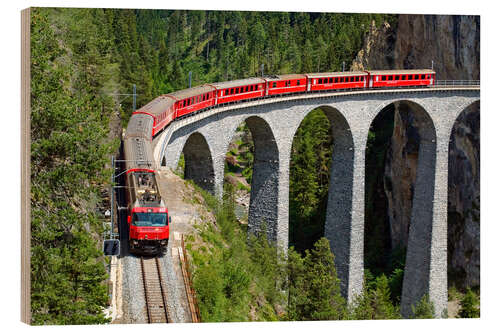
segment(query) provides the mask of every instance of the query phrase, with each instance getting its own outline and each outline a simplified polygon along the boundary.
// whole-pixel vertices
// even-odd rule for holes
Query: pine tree
[[[422,299],[417,303],[416,307],[412,305],[412,313],[411,318],[416,319],[431,319],[435,317],[434,315],[435,313],[434,306],[432,302],[430,300],[428,295],[427,294],[422,297]]]
[[[290,250],[288,259],[289,289],[288,320],[339,320],[346,317],[346,307],[345,300],[340,294],[340,283],[337,277],[333,255],[330,250],[329,243],[326,238],[322,238],[316,242],[315,247],[311,251],[307,250],[304,258],[295,252]]]
[[[462,318],[480,318],[479,300],[476,294],[468,287],[465,295],[461,298],[460,303],[461,308],[458,315]]]

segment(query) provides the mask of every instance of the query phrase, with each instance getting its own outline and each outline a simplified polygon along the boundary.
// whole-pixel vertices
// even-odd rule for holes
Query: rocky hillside
[[[362,48],[352,65],[350,70],[413,68],[430,68],[433,60],[438,80],[478,80],[480,76],[480,21],[478,16],[399,15],[396,27],[386,23],[379,27],[372,25]],[[456,123],[450,144],[449,164],[448,247],[449,278],[451,283],[461,286],[472,286],[479,285],[479,201],[480,195],[479,174],[479,143],[479,105],[473,105],[464,112]],[[412,203],[412,189],[414,185],[418,155],[418,126],[408,110],[402,106],[396,106],[394,121],[394,129],[385,163],[384,180],[388,211],[379,213],[389,216],[392,241],[393,246],[397,244],[406,244]]]

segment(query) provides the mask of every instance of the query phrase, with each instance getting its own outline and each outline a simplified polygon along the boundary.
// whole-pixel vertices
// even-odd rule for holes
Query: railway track
[[[145,298],[148,323],[170,323],[170,317],[168,313],[166,288],[163,279],[161,271],[160,262],[157,257],[141,257],[141,267]]]

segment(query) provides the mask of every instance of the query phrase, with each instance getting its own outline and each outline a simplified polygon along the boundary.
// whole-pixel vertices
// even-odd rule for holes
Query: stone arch
[[[352,257],[355,256],[352,245],[357,246],[351,243],[352,221],[353,192],[354,158],[355,152],[353,138],[349,124],[347,120],[340,110],[330,105],[316,105],[305,112],[301,120],[294,129],[292,139],[307,115],[315,109],[320,108],[329,121],[331,133],[333,137],[333,149],[331,157],[330,175],[324,231],[324,235],[329,241],[331,249],[335,256],[335,262],[337,273],[341,283],[341,289],[343,296],[351,300],[359,288],[351,284],[356,284],[353,274]]]
[[[436,161],[436,129],[432,118],[428,111],[420,104],[415,101],[404,99],[388,102],[384,107],[391,104],[395,104],[395,117],[406,117],[407,123],[412,125],[407,127],[410,135],[414,136],[413,143],[409,145],[418,156],[414,184],[411,192],[411,212],[410,223],[408,227],[408,234],[406,259],[401,300],[401,313],[407,317],[412,313],[411,306],[416,304],[425,294],[431,295],[431,301],[437,301],[431,293],[431,285],[437,281],[431,281],[432,261],[439,250],[435,241],[438,237],[438,233],[443,231],[437,227],[436,222],[440,217],[435,211]],[[395,135],[400,131],[406,130],[397,126],[394,130]],[[441,304],[436,304],[437,308],[441,308]]]
[[[214,183],[215,175],[211,151],[205,138],[201,133],[195,132],[189,136],[184,145],[183,151],[184,155],[185,164],[184,179],[191,179],[199,186],[210,193],[214,193]]]
[[[261,226],[264,221],[266,224],[266,233],[269,240],[277,241],[278,221],[279,163],[280,163],[278,146],[276,142],[275,136],[268,122],[260,116],[251,116],[244,119],[251,133],[254,145],[254,152],[253,173],[251,183],[250,203],[248,216],[249,232],[255,234],[262,230]]]
[[[448,195],[447,244],[448,285],[460,288],[480,286],[480,108],[479,99],[460,108],[460,113],[454,122],[450,132],[448,154]]]

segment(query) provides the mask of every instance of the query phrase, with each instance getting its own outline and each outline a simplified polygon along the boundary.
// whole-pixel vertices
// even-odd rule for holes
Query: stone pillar
[[[278,148],[273,134],[270,127],[262,118],[256,117],[250,117],[246,121],[251,132],[255,148],[250,203],[248,220],[249,226],[249,232],[254,234],[261,230],[261,224],[265,222],[268,239],[277,240],[278,218],[278,193],[280,178],[280,164]]]
[[[448,297],[447,290],[448,286],[447,275],[447,219],[448,197],[448,160],[449,138],[446,131],[443,136],[438,136],[436,160],[436,164],[434,198],[434,210],[432,228],[432,235],[430,247],[429,295],[430,301],[434,303],[436,317],[441,317],[447,308],[447,301]]]
[[[446,234],[440,236],[440,231],[436,229],[437,225],[446,227],[446,216],[436,212],[434,203],[443,200],[444,208],[446,214],[446,194],[441,198],[436,197],[435,185],[436,175],[435,169],[436,165],[436,144],[427,138],[422,138],[419,149],[419,155],[413,200],[405,268],[401,301],[401,312],[404,317],[409,317],[412,313],[412,306],[416,305],[425,294],[430,294],[431,281],[431,268],[443,270],[446,280]],[[438,247],[441,237],[445,238],[443,255],[444,263],[443,267],[435,267],[435,261],[431,264],[431,260],[437,260],[436,254],[443,250]],[[436,287],[439,281],[433,281],[432,285]],[[437,312],[439,310],[440,304],[435,304]],[[435,218],[441,218],[445,221],[436,221]],[[436,291],[432,291],[433,295],[436,296]],[[437,272],[432,272],[433,276]]]
[[[276,240],[278,248],[286,252],[288,248],[289,243],[289,177],[290,157],[291,143],[285,147],[280,146],[279,172],[278,189],[278,203],[276,235]]]
[[[341,293],[351,302],[356,294],[362,290],[363,272],[363,249],[364,213],[364,143],[360,142],[355,147],[350,129],[346,121],[339,112],[325,112],[331,123],[334,140],[329,189],[325,226],[325,237],[329,240],[331,249],[335,256],[335,263],[338,276],[341,282]]]

